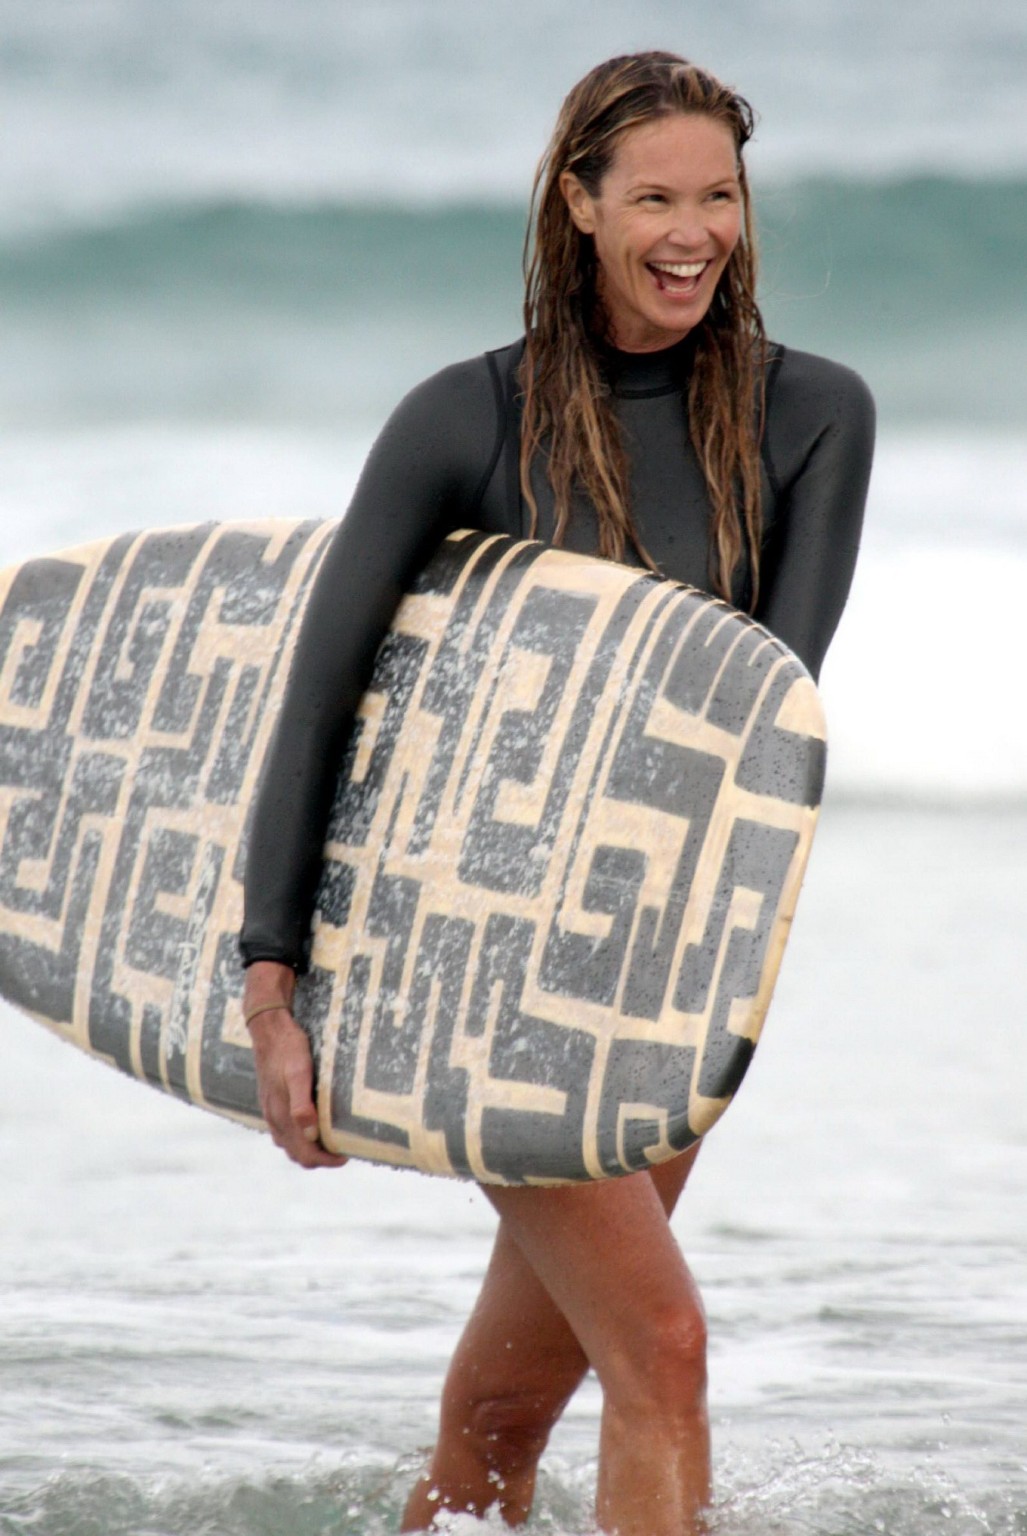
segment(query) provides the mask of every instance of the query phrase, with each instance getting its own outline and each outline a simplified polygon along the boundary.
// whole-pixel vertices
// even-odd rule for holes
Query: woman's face
[[[641,352],[660,350],[683,338],[703,318],[741,232],[742,205],[734,140],[728,126],[705,115],[676,113],[625,130],[595,198],[571,172],[564,172],[559,181],[576,228],[594,238],[598,289],[610,326],[610,340],[621,350]]]

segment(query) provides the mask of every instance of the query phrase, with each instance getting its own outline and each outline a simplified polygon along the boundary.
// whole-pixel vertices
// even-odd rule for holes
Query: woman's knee
[[[563,1405],[554,1403],[538,1393],[513,1392],[502,1396],[480,1398],[466,1405],[464,1432],[469,1448],[476,1459],[501,1477],[508,1477],[535,1465],[544,1450]]]
[[[541,1369],[501,1373],[482,1369],[481,1362],[454,1361],[442,1394],[442,1430],[447,1439],[461,1444],[480,1465],[505,1477],[534,1464],[544,1449],[552,1429],[588,1369],[586,1358],[576,1347],[548,1355]]]
[[[700,1301],[691,1299],[681,1305],[638,1317],[633,1335],[616,1351],[600,1377],[607,1399],[635,1414],[666,1416],[691,1415],[704,1404],[707,1378],[707,1335],[705,1317]]]

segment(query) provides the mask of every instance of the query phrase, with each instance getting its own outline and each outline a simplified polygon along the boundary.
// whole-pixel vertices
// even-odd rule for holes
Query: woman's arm
[[[370,454],[351,505],[324,558],[304,618],[285,696],[255,805],[245,879],[245,914],[240,946],[247,969],[242,1007],[250,1030],[261,1110],[275,1143],[305,1168],[340,1166],[346,1159],[332,1155],[319,1143],[310,1042],[290,1012],[297,970],[304,968],[311,914],[342,746],[381,641],[408,582],[444,534],[470,513],[496,437],[495,407],[484,358],[446,370],[412,392],[394,413]]]
[[[492,452],[496,429],[495,402],[484,357],[450,367],[412,391],[393,414],[371,451],[350,506],[325,555],[310,598],[295,651],[289,681],[256,801],[245,878],[245,914],[240,945],[244,962],[273,961],[297,971],[304,969],[312,908],[321,866],[323,842],[342,749],[380,644],[399,601],[415,572],[467,511]]]
[[[856,561],[873,452],[875,416],[873,399],[861,378],[849,369],[810,354],[786,350],[772,385],[765,454],[778,484],[777,509],[764,546],[756,618],[793,649],[816,679],[846,602]]]

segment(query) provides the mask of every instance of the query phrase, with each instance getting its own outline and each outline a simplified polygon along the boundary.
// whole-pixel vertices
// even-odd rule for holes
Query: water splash
[[[714,1536],[819,1536],[969,1536],[1020,1536],[1027,1528],[1027,1481],[978,1495],[961,1488],[956,1478],[926,1458],[900,1472],[872,1452],[830,1439],[813,1451],[797,1442],[770,1442],[759,1461],[746,1456],[721,1458],[732,1463],[715,1507]]]
[[[319,1463],[290,1474],[227,1480],[209,1472],[198,1480],[163,1477],[149,1481],[125,1475],[65,1472],[52,1477],[36,1490],[0,1497],[1,1536],[266,1536],[389,1536],[397,1530],[406,1495],[422,1463],[414,1455],[391,1461],[361,1452],[327,1470]],[[1027,1482],[977,1496],[962,1488],[951,1474],[926,1462],[899,1473],[868,1451],[829,1440],[816,1449],[793,1442],[769,1442],[758,1457],[726,1448],[718,1458],[720,1487],[712,1522],[713,1536],[923,1536],[1024,1536],[1027,1531]],[[541,1473],[535,1511],[524,1530],[552,1536],[587,1536],[595,1530],[592,1514],[596,1470],[594,1460],[572,1465],[550,1458]],[[439,1528],[449,1536],[501,1536],[507,1529],[497,1515],[482,1521],[459,1515],[440,1518]]]

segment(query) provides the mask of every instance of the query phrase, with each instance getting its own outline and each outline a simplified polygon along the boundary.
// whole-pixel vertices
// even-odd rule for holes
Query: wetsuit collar
[[[694,330],[673,346],[657,351],[642,353],[622,351],[606,343],[601,343],[600,350],[604,368],[615,395],[622,397],[640,397],[675,392],[681,389],[691,370],[698,339],[698,331]]]

